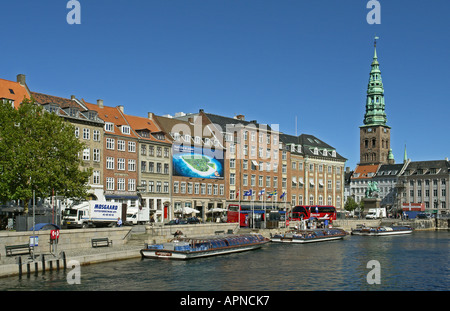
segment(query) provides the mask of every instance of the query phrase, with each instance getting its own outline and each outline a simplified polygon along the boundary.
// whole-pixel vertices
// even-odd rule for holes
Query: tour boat
[[[319,229],[297,230],[292,230],[285,233],[278,233],[272,236],[271,239],[272,242],[291,243],[310,243],[343,239],[347,234],[347,232],[341,229],[337,228],[329,228],[324,229]]]
[[[381,236],[394,235],[409,234],[413,232],[413,228],[412,228],[408,226],[391,226],[371,227],[367,227],[359,225],[356,229],[352,229],[351,233],[352,235],[371,236]]]
[[[172,241],[165,243],[148,245],[140,251],[142,257],[149,258],[172,259],[179,259],[183,260],[210,256],[241,252],[260,248],[270,240],[259,234],[250,234],[246,235],[231,235],[202,238],[175,237]]]

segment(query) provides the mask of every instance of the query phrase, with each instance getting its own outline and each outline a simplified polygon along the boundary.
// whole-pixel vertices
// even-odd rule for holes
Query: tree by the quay
[[[54,113],[47,112],[42,106],[35,104],[33,100],[24,99],[18,109],[14,109],[10,103],[0,101],[0,201],[5,202],[11,200],[24,200],[24,213],[28,213],[29,203],[33,197],[33,190],[35,196],[43,198],[51,196],[54,192],[69,198],[81,198],[86,197],[88,188],[88,181],[93,169],[81,169],[81,160],[79,156],[85,146],[74,136],[74,127]]]

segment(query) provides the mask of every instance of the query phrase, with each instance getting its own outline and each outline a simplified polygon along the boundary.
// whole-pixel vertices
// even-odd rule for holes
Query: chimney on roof
[[[152,112],[148,112],[148,119],[153,120],[153,118],[154,114]]]
[[[234,118],[238,120],[245,121],[245,116],[241,114],[240,115],[236,115]]]
[[[102,99],[98,99],[97,101],[97,105],[99,108],[103,108],[103,100]]]
[[[75,100],[75,95],[71,95],[71,100]]]
[[[119,105],[118,107],[123,114],[124,112],[124,106],[123,105]]]
[[[23,74],[18,74],[17,77],[17,82],[20,83],[20,84],[25,86],[26,84],[26,76]]]
[[[204,109],[199,109],[199,113],[203,113],[204,111]]]

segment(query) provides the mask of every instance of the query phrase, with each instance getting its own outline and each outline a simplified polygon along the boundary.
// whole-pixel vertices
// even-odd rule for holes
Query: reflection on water
[[[271,243],[256,251],[185,261],[177,261],[138,259],[99,264],[81,267],[81,285],[68,285],[65,272],[48,272],[23,278],[13,277],[0,279],[0,289],[7,290],[99,290],[117,291],[121,290],[188,291],[233,291],[250,290],[265,291],[330,290],[334,291],[363,290],[449,290],[450,272],[448,267],[450,231],[439,232],[415,232],[411,235],[402,236],[378,237],[347,236],[344,240],[302,245],[282,244]],[[371,285],[367,283],[366,277],[370,270],[366,266],[369,260],[378,260],[381,266],[381,284]]]

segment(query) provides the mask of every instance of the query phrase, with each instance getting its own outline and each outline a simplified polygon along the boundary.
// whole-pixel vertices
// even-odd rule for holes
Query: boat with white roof
[[[140,251],[142,258],[175,259],[183,260],[204,257],[240,252],[252,250],[260,248],[271,240],[264,237],[260,234],[246,234],[242,235],[228,235],[200,238],[177,237],[167,243],[147,245]]]

